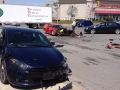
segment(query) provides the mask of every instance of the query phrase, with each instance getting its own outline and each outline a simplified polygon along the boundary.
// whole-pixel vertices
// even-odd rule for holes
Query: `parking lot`
[[[69,65],[69,66],[72,70],[72,75],[69,76],[69,78],[72,83],[75,87],[75,89],[74,90],[119,90],[120,86],[120,77],[119,79],[120,73],[119,69],[120,67],[120,49],[114,48],[113,46],[113,49],[109,49],[105,48],[111,41],[108,39],[113,39],[112,43],[120,43],[120,35],[112,34],[93,34],[95,35],[89,34],[84,34],[84,38],[78,37],[61,36],[59,37],[48,35],[45,36],[51,41],[53,41],[56,43],[55,46],[58,49],[62,52],[65,57],[67,57],[67,61]],[[4,85],[0,83],[0,90],[5,90],[9,89],[10,90],[17,90],[13,87],[12,87],[8,84],[9,85]],[[78,35],[80,31],[84,33],[84,28],[76,28],[76,32]],[[47,89],[45,90],[59,90],[56,88],[51,88]],[[37,29],[39,30],[42,32],[44,31],[41,29]],[[66,27],[72,29],[70,28],[72,27],[68,26]],[[41,90],[41,88],[39,88],[36,90]],[[61,85],[59,83],[57,87]],[[27,27],[25,26],[23,25],[23,27]],[[72,90],[74,89],[70,89]]]

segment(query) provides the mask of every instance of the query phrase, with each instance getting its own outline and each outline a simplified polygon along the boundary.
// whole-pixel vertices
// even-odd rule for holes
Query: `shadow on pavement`
[[[55,47],[57,48],[64,47],[64,45],[56,45]]]
[[[94,33],[97,34],[116,34],[114,33],[107,33],[103,32],[105,33],[99,32],[101,33]],[[92,34],[90,33],[84,32],[84,34]]]

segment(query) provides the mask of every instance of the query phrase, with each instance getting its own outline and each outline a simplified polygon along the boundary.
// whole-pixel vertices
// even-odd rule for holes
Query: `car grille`
[[[42,72],[55,71],[62,70],[64,68],[60,67],[53,67],[51,68],[33,68],[28,71],[31,72]]]
[[[64,69],[61,67],[53,67],[51,68],[33,68],[29,70],[29,73],[31,74],[29,74],[32,79],[36,78],[41,79],[47,80],[48,78],[48,80],[51,79],[55,78],[55,76],[59,76],[61,71]]]

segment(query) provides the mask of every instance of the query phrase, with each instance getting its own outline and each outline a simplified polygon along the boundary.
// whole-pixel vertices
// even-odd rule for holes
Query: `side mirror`
[[[51,42],[51,43],[54,47],[55,43],[55,42]]]

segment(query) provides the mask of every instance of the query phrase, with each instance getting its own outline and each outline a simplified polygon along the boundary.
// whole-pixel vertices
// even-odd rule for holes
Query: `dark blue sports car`
[[[89,26],[84,29],[85,32],[93,34],[98,33],[111,33],[120,34],[120,24],[119,24],[115,22],[102,22],[98,24],[97,25]]]
[[[0,53],[1,57],[0,62],[0,79],[3,84],[9,83],[16,86],[20,86],[24,87],[28,86],[41,85],[41,82],[45,80],[58,79],[67,79],[67,76],[70,70],[67,63],[66,64],[66,59],[62,54],[61,52],[56,49],[53,45],[55,44],[54,42],[50,42],[40,31],[27,28],[7,27],[2,27],[0,30]]]

